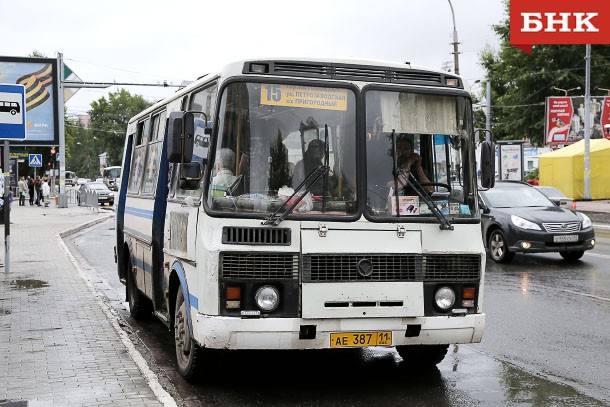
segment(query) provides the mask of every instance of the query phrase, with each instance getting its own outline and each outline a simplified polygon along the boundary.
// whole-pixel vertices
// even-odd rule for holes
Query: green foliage
[[[480,62],[486,71],[487,81],[491,82],[492,96],[492,128],[495,140],[510,139],[529,139],[533,145],[544,145],[545,98],[549,96],[562,96],[561,92],[553,89],[553,85],[564,90],[580,86],[581,90],[570,95],[583,95],[585,86],[585,45],[535,45],[531,56],[509,44],[509,2],[505,0],[506,10],[506,19],[493,27],[501,42],[500,49],[497,53],[490,49],[484,50],[480,56]],[[610,88],[610,45],[593,45],[591,53],[591,95],[606,95],[605,91],[595,90],[596,85],[603,88]]]
[[[527,180],[532,179],[538,179],[539,177],[539,168],[535,168],[527,174],[526,178]]]
[[[91,117],[90,126],[93,130],[93,135],[96,136],[104,147],[103,151],[108,152],[108,165],[120,165],[121,161],[127,124],[130,118],[152,105],[140,95],[131,95],[126,89],[121,89],[110,93],[107,100],[103,97],[92,103],[89,113]]]

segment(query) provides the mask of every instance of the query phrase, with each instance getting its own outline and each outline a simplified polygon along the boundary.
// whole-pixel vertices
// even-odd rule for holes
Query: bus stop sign
[[[25,97],[25,88],[23,85],[11,84],[0,84],[0,140],[25,140],[26,136]]]

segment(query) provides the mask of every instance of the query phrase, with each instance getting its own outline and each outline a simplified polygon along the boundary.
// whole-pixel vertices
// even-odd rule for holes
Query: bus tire
[[[202,358],[203,349],[191,338],[190,329],[188,322],[186,305],[182,288],[179,286],[176,298],[175,311],[174,332],[176,356],[179,373],[187,380],[193,382],[199,374]]]
[[[443,361],[448,349],[448,345],[412,345],[408,346],[396,346],[396,350],[402,358],[407,364],[422,367],[432,367]]]
[[[135,274],[132,270],[131,261],[129,259],[127,271],[127,293],[130,315],[137,320],[145,320],[149,318],[152,312],[152,306],[151,302],[137,287],[135,280]]]

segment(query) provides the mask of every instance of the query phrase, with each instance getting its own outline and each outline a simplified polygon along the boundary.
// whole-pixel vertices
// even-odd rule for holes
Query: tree
[[[124,146],[125,133],[127,128],[127,124],[130,118],[152,105],[140,95],[133,95],[128,91],[124,89],[120,89],[115,92],[110,92],[107,99],[103,97],[91,103],[90,118],[89,126],[90,130],[90,140],[94,149],[93,154],[94,164],[97,165],[97,155],[107,151],[108,157],[108,165],[120,165]]]
[[[492,27],[501,41],[499,53],[487,48],[480,54],[480,62],[486,71],[486,80],[491,83],[492,97],[492,128],[495,139],[529,139],[533,145],[544,145],[545,98],[549,96],[562,96],[553,86],[568,89],[580,86],[584,95],[585,81],[585,45],[537,45],[533,47],[533,54],[529,55],[509,44],[509,1],[505,0],[506,17],[504,21]],[[610,88],[610,46],[602,45],[593,45],[591,53],[591,95],[603,95],[607,92],[595,91],[595,86]]]

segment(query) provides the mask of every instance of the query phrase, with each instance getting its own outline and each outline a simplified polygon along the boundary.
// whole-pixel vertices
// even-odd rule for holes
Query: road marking
[[[589,294],[579,292],[565,289],[560,289],[560,291],[568,293],[575,294],[579,295],[596,299],[610,302],[610,298],[601,297]]]
[[[585,254],[586,256],[590,256],[602,258],[610,259],[610,255],[607,255],[595,253],[586,252]]]

